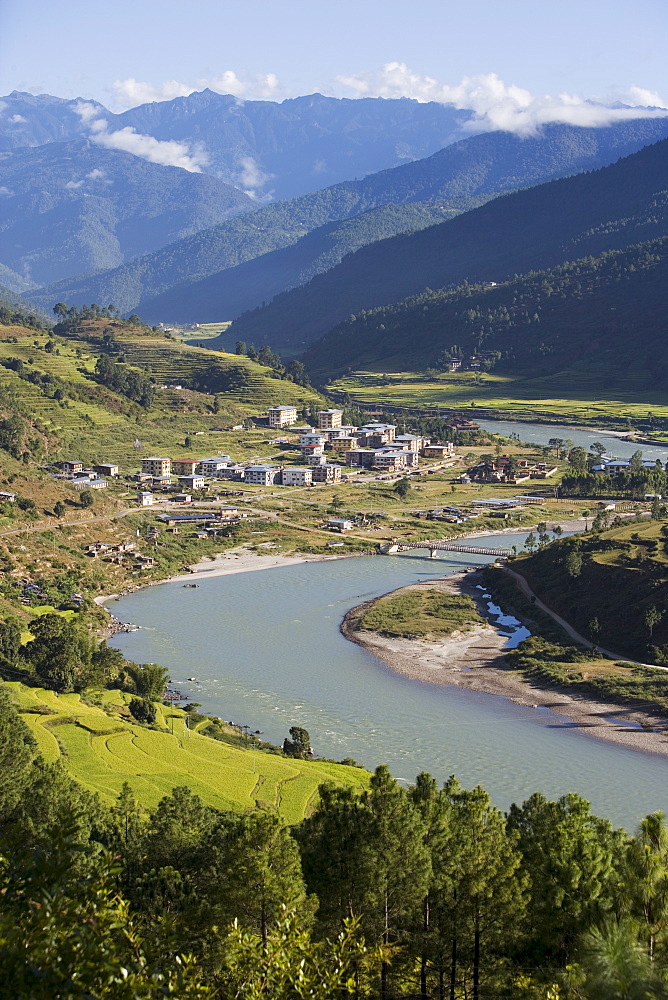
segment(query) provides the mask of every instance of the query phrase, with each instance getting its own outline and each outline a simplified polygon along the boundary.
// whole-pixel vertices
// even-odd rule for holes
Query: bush
[[[138,722],[143,723],[151,724],[155,723],[157,714],[155,706],[149,700],[141,698],[134,698],[130,701],[129,710],[131,714]]]

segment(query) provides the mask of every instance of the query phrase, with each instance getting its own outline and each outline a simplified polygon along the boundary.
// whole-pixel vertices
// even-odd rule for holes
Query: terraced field
[[[368,772],[340,765],[288,759],[215,741],[187,728],[185,711],[159,706],[156,727],[150,728],[133,723],[125,707],[130,697],[118,691],[100,691],[101,706],[85,705],[78,694],[60,695],[14,682],[5,684],[35,738],[41,753],[50,761],[61,760],[74,779],[112,804],[126,781],[142,804],[151,807],[178,785],[186,785],[208,804],[218,809],[240,811],[257,807],[273,808],[286,823],[297,823],[315,804],[319,784],[330,780],[361,789],[367,785]]]

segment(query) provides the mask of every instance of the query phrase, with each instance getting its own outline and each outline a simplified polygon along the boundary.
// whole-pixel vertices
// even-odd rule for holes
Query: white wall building
[[[280,469],[275,466],[261,465],[249,466],[245,471],[244,482],[250,484],[265,486],[274,484],[280,478]]]
[[[233,464],[231,457],[228,455],[221,455],[203,459],[198,464],[197,472],[203,476],[216,477],[222,469],[227,468]]]
[[[296,422],[297,418],[297,410],[295,406],[283,405],[269,408],[268,413],[269,427],[279,427],[287,426]]]
[[[343,411],[338,409],[327,409],[318,411],[317,415],[319,428],[330,429],[342,426]]]
[[[297,467],[287,467],[282,470],[281,479],[282,485],[286,486],[301,487],[310,486],[313,478],[313,471],[311,468]]]
[[[155,477],[168,476],[171,472],[171,459],[158,457],[141,458],[141,472]]]

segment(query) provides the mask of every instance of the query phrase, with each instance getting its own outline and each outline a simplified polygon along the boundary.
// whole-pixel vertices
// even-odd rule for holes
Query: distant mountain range
[[[86,138],[18,150],[0,160],[0,183],[2,214],[0,225],[0,259],[19,279],[2,279],[17,290],[48,284],[79,272],[112,268],[135,257],[242,213],[254,211],[255,203],[238,189],[208,175],[148,162],[129,153],[99,148]]]
[[[423,158],[463,136],[462,127],[470,122],[472,114],[435,103],[421,103],[408,99],[336,99],[317,94],[284,101],[246,101],[207,90],[169,101],[145,104],[117,115],[95,102],[15,92],[1,99],[0,152],[92,135],[91,120],[103,121],[108,135],[129,129],[158,141],[182,143],[196,159],[200,169],[225,182],[253,192],[259,200],[289,198],[416,159]]]
[[[668,134],[668,118],[635,120],[596,130],[554,125],[527,139],[501,132],[477,135],[451,145],[428,158],[265,207],[199,233],[107,272],[56,283],[31,296],[45,307],[58,299],[77,304],[93,301],[113,302],[124,312],[136,310],[152,322],[203,322],[230,319],[336,265],[345,255],[375,241],[428,226],[473,207],[503,192],[606,164]],[[297,323],[298,337],[271,326],[274,346],[302,348],[325,329],[312,334]],[[264,313],[242,319],[251,339],[266,340],[268,336],[254,324],[264,324]]]

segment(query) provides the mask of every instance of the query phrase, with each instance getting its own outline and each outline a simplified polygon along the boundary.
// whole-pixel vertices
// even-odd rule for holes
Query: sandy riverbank
[[[351,610],[344,619],[341,630],[345,637],[371,652],[393,670],[417,681],[456,686],[508,698],[517,703],[537,708],[546,707],[569,719],[574,727],[588,734],[643,751],[668,755],[668,720],[623,706],[591,701],[550,689],[542,689],[525,680],[510,668],[504,657],[504,649],[507,639],[491,624],[477,625],[468,631],[454,633],[441,639],[421,640],[387,637],[374,632],[356,630],[356,622],[374,602],[368,602]],[[486,610],[476,586],[480,581],[479,573],[460,573],[438,581],[428,581],[405,589],[423,589],[436,588],[446,593],[466,593],[475,598],[482,613]],[[637,727],[650,725],[652,733]]]
[[[108,602],[149,586],[157,586],[168,583],[179,582],[191,584],[207,579],[222,576],[281,567],[315,561],[326,561],[351,557],[357,553],[336,554],[328,555],[312,554],[286,555],[268,550],[261,553],[244,545],[241,545],[218,554],[214,557],[202,560],[189,567],[189,572],[176,575],[157,581],[148,581],[129,588],[119,593],[94,597],[94,602],[102,607]]]

